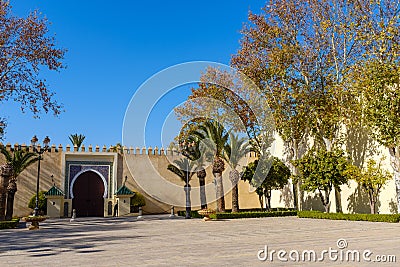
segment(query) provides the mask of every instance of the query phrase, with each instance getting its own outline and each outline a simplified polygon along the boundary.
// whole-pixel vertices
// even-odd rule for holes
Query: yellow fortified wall
[[[175,206],[175,210],[185,210],[185,205],[184,182],[178,177],[166,169],[169,164],[180,157],[176,151],[152,149],[151,148],[135,149],[130,148],[114,154],[116,158],[117,165],[113,170],[114,181],[112,187],[114,193],[121,185],[127,176],[126,186],[133,191],[141,192],[146,197],[146,205],[143,209],[144,214],[155,213],[166,213],[170,212],[171,206]],[[61,145],[57,147],[53,144],[49,151],[44,153],[41,162],[39,191],[48,191],[54,184],[58,187],[64,190],[65,174],[65,160],[75,156],[83,161],[85,159],[90,160],[92,156],[98,158],[105,154],[110,155],[110,147],[108,150],[104,145],[102,148],[89,146],[89,147],[82,146],[79,152],[77,148],[71,148],[68,144],[64,151]],[[17,183],[18,189],[15,196],[14,213],[15,216],[26,216],[33,211],[27,207],[30,199],[36,192],[37,170],[37,163],[30,166],[19,175]],[[136,178],[143,178],[150,181],[155,180],[162,180],[174,185],[178,188],[173,197],[181,206],[177,205],[176,201],[171,204],[162,197],[163,187],[158,188],[161,194],[149,194],[138,185],[134,178],[134,173]],[[239,181],[239,200],[240,208],[247,209],[260,207],[258,196],[252,189],[247,182]],[[199,180],[195,174],[190,181],[192,188],[191,194],[192,204],[192,209],[196,209],[200,208]],[[223,174],[226,208],[231,209],[231,184],[229,180],[229,167],[226,163],[226,169]],[[213,183],[213,177],[210,165],[206,170],[207,174],[206,179],[206,187],[207,201],[215,199],[215,189]],[[5,148],[10,151],[21,149],[33,151],[32,147],[16,144],[12,146],[8,143]],[[255,160],[254,156],[250,154],[244,158],[241,168],[248,162]],[[215,200],[208,204],[211,209],[216,207]],[[0,164],[4,164],[5,160],[4,156],[0,154]],[[107,201],[115,197],[110,195],[105,201],[105,210]],[[131,170],[127,167],[131,166]]]
[[[118,153],[110,153],[110,148],[102,147],[82,146],[80,151],[67,145],[64,150],[62,146],[52,145],[50,151],[44,153],[41,164],[39,191],[47,191],[53,186],[52,177],[56,186],[64,190],[65,174],[65,158],[73,157],[89,160],[93,158],[101,158],[106,155],[114,157],[116,165],[113,169],[112,193],[116,191],[123,183],[127,176],[126,186],[133,191],[141,192],[146,197],[146,205],[143,209],[143,214],[156,213],[169,213],[172,205],[175,206],[175,210],[185,210],[185,194],[183,189],[184,183],[179,177],[166,169],[168,165],[181,156],[175,151],[153,148],[125,148]],[[36,193],[37,162],[22,172],[18,178],[18,190],[15,196],[14,215],[19,216],[26,216],[33,211],[27,207],[30,198]],[[343,213],[369,213],[368,199],[366,195],[354,181],[350,181],[348,185],[341,186],[342,191],[340,197]],[[390,180],[386,185],[381,193],[377,207],[379,213],[396,213],[395,197],[396,196],[394,180]],[[247,182],[239,181],[239,204],[241,209],[260,208],[258,196]],[[271,207],[293,207],[293,200],[292,185],[288,184],[283,190],[276,190],[272,191]],[[206,169],[206,195],[209,208],[215,208],[215,188],[213,184],[213,177],[210,165]],[[324,210],[317,194],[305,193],[302,205],[304,210]],[[190,183],[192,187],[191,193],[192,209],[200,208],[199,180],[194,174]],[[229,180],[229,165],[225,164],[226,169],[223,174],[226,209],[231,209],[231,184]],[[239,170],[248,163],[255,160],[254,155],[250,154],[242,159]],[[14,147],[7,143],[6,148],[10,150],[15,149],[33,149],[23,145],[14,144]],[[331,192],[331,211],[336,212],[335,192]],[[390,164],[387,156],[384,168],[390,170]],[[5,164],[5,158],[0,154],[0,164]],[[114,198],[113,194],[106,199],[104,208],[106,209],[106,202]],[[283,147],[278,142],[277,147]],[[283,158],[283,154],[276,157]]]
[[[14,206],[14,216],[25,216],[30,214],[32,210],[28,208],[28,203],[31,198],[36,192],[38,164],[34,163],[22,172],[19,176],[17,182],[17,191],[15,195]],[[61,153],[57,150],[55,145],[50,147],[50,152],[45,152],[41,161],[39,189],[41,191],[48,191],[53,185],[51,176],[53,175],[53,179],[55,184],[60,187],[63,181],[62,172]],[[5,164],[5,159],[2,154],[0,156],[0,164]],[[33,149],[21,144],[21,149],[29,149],[33,152]],[[15,143],[13,149],[18,149],[19,145]],[[11,150],[11,145],[7,144],[6,149]]]

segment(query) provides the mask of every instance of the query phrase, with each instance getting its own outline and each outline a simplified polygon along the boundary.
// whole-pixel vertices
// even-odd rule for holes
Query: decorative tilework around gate
[[[70,192],[69,190],[72,180],[79,172],[90,169],[94,170],[100,173],[106,180],[108,186],[107,193],[108,196],[112,195],[111,192],[111,186],[112,176],[113,162],[102,162],[80,161],[66,161],[66,177],[65,181],[64,190],[66,198],[70,198]]]

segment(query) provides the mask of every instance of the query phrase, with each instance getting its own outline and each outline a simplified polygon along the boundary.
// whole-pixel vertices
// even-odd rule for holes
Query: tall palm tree
[[[9,164],[5,164],[0,166],[0,221],[4,221],[5,219],[6,208],[7,192],[7,187],[9,180],[12,175],[12,166]]]
[[[39,159],[35,153],[23,150],[16,150],[13,152],[9,151],[8,152],[4,146],[0,148],[1,153],[5,156],[7,162],[12,168],[12,175],[9,180],[7,187],[7,209],[5,219],[7,220],[11,220],[13,215],[14,198],[17,191],[17,179],[20,174],[29,166]]]
[[[185,184],[184,188],[185,192],[186,200],[186,212],[187,210],[186,218],[190,218],[191,205],[190,198],[190,181],[195,172],[193,171],[194,167],[193,162],[192,162],[187,158],[183,158],[178,160],[174,160],[174,164],[169,164],[167,168],[170,171],[177,175]]]
[[[71,142],[73,146],[77,146],[78,150],[79,149],[83,142],[85,138],[85,136],[81,134],[77,135],[79,134],[71,134],[69,137],[69,139]]]
[[[197,128],[192,134],[196,136],[200,139],[204,139],[208,138],[213,142],[214,156],[213,160],[212,169],[214,177],[214,181],[216,188],[217,210],[219,212],[225,212],[225,205],[224,192],[222,178],[222,173],[225,169],[224,157],[226,145],[229,138],[229,135],[221,124],[216,121],[205,121],[197,126]]]
[[[227,157],[227,161],[231,168],[232,169],[229,174],[229,177],[232,184],[232,212],[239,212],[239,206],[238,183],[240,179],[240,175],[238,170],[236,169],[239,165],[239,161],[250,151],[250,146],[246,138],[240,138],[236,135],[230,134],[229,145],[226,145]]]
[[[207,207],[207,203],[205,189],[205,183],[206,173],[205,169],[201,169],[196,172],[196,173],[198,180],[199,178],[200,193],[200,197],[201,209],[206,209]]]
[[[206,175],[205,164],[206,160],[208,161],[210,155],[207,146],[204,146],[200,141],[198,137],[194,136],[190,136],[188,141],[192,141],[192,145],[189,150],[188,148],[186,155],[187,154],[191,160],[195,161],[197,178],[199,179],[200,193],[200,197],[201,209],[206,209],[207,207],[207,203],[205,189],[205,180],[207,173]]]

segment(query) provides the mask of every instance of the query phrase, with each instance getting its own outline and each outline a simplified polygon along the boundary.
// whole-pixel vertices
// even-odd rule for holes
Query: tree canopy
[[[302,184],[301,186],[303,190],[313,193],[317,191],[326,212],[329,212],[331,191],[335,188],[340,192],[340,186],[347,183],[350,178],[348,170],[351,165],[345,156],[343,151],[336,149],[331,151],[321,150],[312,150],[310,151],[300,159],[295,161],[294,164],[299,168],[299,174],[297,178],[301,180]]]
[[[54,98],[54,93],[50,90],[45,78],[44,79],[41,75],[43,69],[58,71],[65,67],[62,63],[66,50],[56,46],[55,38],[49,34],[48,23],[47,19],[41,17],[39,11],[33,11],[25,18],[20,18],[13,15],[11,11],[11,7],[9,1],[0,1],[0,103],[8,101],[14,101],[20,104],[22,111],[29,109],[36,117],[41,112],[51,112],[56,115],[60,114],[62,107]],[[0,133],[4,131],[5,121],[3,118],[0,124]]]
[[[262,203],[262,196],[265,196],[267,200],[267,209],[271,208],[270,200],[272,190],[277,189],[281,189],[288,184],[289,179],[291,175],[290,169],[279,159],[276,157],[272,157],[272,165],[266,169],[266,166],[259,166],[259,170],[257,170],[259,160],[250,163],[243,169],[242,179],[257,187],[255,192],[259,195],[260,203]]]
[[[378,201],[381,190],[387,182],[389,180],[393,177],[387,170],[382,169],[382,162],[385,158],[381,158],[378,162],[373,159],[368,159],[366,168],[361,169],[355,166],[349,169],[349,174],[350,172],[352,178],[357,181],[357,182],[368,195],[369,202],[370,206],[371,214],[375,214],[376,210],[376,204]]]

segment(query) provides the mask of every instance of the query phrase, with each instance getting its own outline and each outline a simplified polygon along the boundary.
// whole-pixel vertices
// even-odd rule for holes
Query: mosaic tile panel
[[[113,178],[112,173],[113,163],[109,162],[100,162],[80,161],[66,161],[66,177],[65,181],[64,190],[66,198],[70,198],[70,194],[69,189],[73,178],[80,172],[85,170],[92,169],[98,171],[106,179],[108,187],[107,191],[107,195],[110,196],[111,194],[111,186]]]

